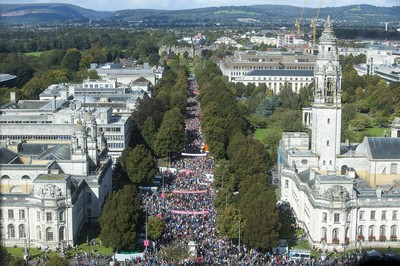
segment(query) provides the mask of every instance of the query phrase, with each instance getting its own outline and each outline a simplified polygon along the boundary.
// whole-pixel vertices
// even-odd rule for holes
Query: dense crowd
[[[195,254],[191,254],[191,259],[184,260],[183,265],[226,265],[279,265],[286,264],[287,258],[279,256],[275,257],[268,253],[262,253],[249,248],[244,243],[239,246],[235,243],[218,235],[216,227],[217,214],[213,204],[215,197],[215,191],[211,186],[214,170],[214,162],[212,158],[204,154],[204,140],[201,133],[200,120],[201,108],[195,98],[198,88],[195,82],[191,82],[191,91],[186,110],[186,131],[188,142],[180,159],[173,161],[169,168],[159,174],[163,180],[163,186],[159,193],[143,193],[143,207],[149,215],[160,217],[164,221],[166,226],[164,234],[157,241],[155,247],[147,248],[144,257],[126,265],[161,265],[165,266],[176,265],[174,261],[166,259],[162,254],[162,250],[169,246],[188,246],[190,241],[196,244]]]

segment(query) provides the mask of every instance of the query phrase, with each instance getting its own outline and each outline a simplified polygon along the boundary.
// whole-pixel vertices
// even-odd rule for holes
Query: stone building
[[[400,138],[394,137],[365,138],[362,143],[341,142],[341,114],[342,110],[341,95],[341,71],[335,37],[329,17],[319,41],[318,54],[314,69],[314,77],[315,87],[312,106],[303,110],[303,125],[311,129],[312,138],[305,132],[285,132],[279,144],[278,155],[278,177],[280,181],[280,193],[281,201],[289,205],[293,211],[298,225],[304,229],[311,246],[325,250],[342,249],[348,247],[357,248],[377,246],[386,247],[398,247],[400,200],[399,172],[400,156]]]

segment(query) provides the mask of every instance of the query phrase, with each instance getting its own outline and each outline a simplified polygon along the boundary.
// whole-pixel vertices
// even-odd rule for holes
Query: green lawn
[[[30,53],[25,53],[25,55],[38,57],[44,52],[28,52]]]
[[[375,137],[383,137],[386,130],[386,133],[389,137],[390,133],[390,128],[383,128],[379,127],[375,127],[373,128],[366,128],[365,131],[366,132],[370,134]]]
[[[256,131],[254,133],[254,137],[261,142],[262,142],[263,139],[265,139],[268,129],[269,128],[258,128],[260,129],[256,129]]]

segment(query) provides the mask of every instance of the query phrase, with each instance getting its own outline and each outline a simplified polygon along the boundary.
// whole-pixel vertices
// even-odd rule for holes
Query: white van
[[[309,250],[297,250],[291,249],[289,252],[289,259],[293,261],[302,261],[300,260],[306,261],[311,260],[311,251]]]
[[[280,243],[279,246],[273,248],[273,254],[277,255],[286,254],[287,254],[289,249],[288,248],[288,243],[287,239],[280,239]]]

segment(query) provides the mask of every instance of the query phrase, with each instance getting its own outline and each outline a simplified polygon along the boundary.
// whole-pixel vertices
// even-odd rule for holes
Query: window
[[[10,224],[7,229],[8,229],[8,238],[15,238],[15,229],[14,225]]]
[[[46,212],[46,220],[47,222],[51,222],[52,220],[52,213],[50,212]]]
[[[89,203],[93,202],[92,201],[91,192],[87,192],[86,194],[87,194],[86,202]]]
[[[53,232],[52,228],[47,228],[46,231],[46,241],[53,241]]]
[[[25,227],[22,223],[21,226],[20,224],[18,230],[19,232],[19,238],[26,238]]]
[[[321,230],[321,241],[325,240],[326,242],[327,236],[327,228],[326,227],[322,227]]]
[[[37,221],[40,221],[40,211],[37,211],[37,218],[36,216]]]
[[[375,220],[375,214],[376,212],[375,211],[371,211],[370,215],[370,219],[373,220]]]
[[[40,226],[38,226],[36,227],[37,239],[41,240],[41,230]]]
[[[25,218],[25,210],[19,210],[19,218],[20,220],[24,220]]]
[[[288,188],[289,186],[289,180],[285,179],[285,188]]]
[[[322,220],[323,222],[327,222],[327,214],[328,213],[324,212],[322,214]]]
[[[328,118],[327,121],[328,124],[330,124],[330,118]]]
[[[397,211],[396,210],[392,212],[392,220],[397,220]]]
[[[59,221],[65,221],[65,212],[64,211],[60,211],[59,214]]]
[[[359,226],[358,229],[358,234],[359,236],[363,236],[364,234],[364,226]]]
[[[390,166],[390,174],[397,174],[397,163],[392,163]]]
[[[335,213],[334,216],[334,223],[339,223],[340,221],[340,214],[339,213]]]
[[[8,219],[14,219],[14,211],[12,210],[8,210]]]
[[[326,146],[330,146],[330,144],[329,140],[327,140],[326,145]]]
[[[381,216],[381,220],[386,220],[386,211],[382,211]]]
[[[374,226],[370,226],[369,229],[369,236],[374,236]]]
[[[394,225],[392,227],[391,225],[390,232],[390,236],[392,237],[393,236],[397,236],[397,227],[398,226]]]
[[[338,239],[339,237],[339,230],[340,229],[336,228],[334,230],[333,228],[332,235],[333,240],[334,239]]]
[[[385,236],[386,234],[386,226],[384,225],[383,224],[380,228],[380,232],[379,236]]]

